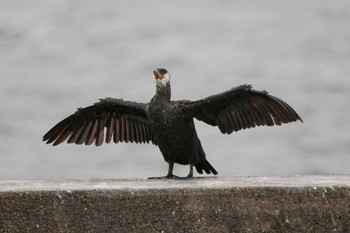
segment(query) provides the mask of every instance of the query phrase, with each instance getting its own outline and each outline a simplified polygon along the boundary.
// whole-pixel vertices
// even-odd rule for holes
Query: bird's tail
[[[217,175],[218,173],[215,169],[209,162],[205,160],[206,161],[202,162],[194,164],[194,165],[196,169],[199,174],[203,174],[203,170],[208,174],[209,174],[213,173],[211,174]]]

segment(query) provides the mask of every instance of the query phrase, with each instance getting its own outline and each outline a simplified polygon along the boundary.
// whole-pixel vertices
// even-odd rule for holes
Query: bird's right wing
[[[57,145],[63,142],[67,139],[68,143],[82,144],[91,145],[95,140],[95,145],[98,146],[102,144],[105,138],[106,143],[110,142],[112,138],[115,143],[124,142],[149,143],[150,140],[153,144],[157,144],[151,131],[149,122],[146,111],[147,104],[121,100],[123,99],[117,99],[107,98],[101,100],[93,105],[85,108],[79,108],[75,113],[61,121],[46,133],[43,137],[43,141],[47,141],[48,144],[53,142],[53,145]]]
[[[300,117],[289,105],[279,98],[270,95],[265,91],[257,91],[252,89],[251,85],[241,85],[230,90],[219,94],[210,96],[206,98],[196,101],[191,101],[183,102],[182,105],[185,111],[197,119],[213,126],[218,126],[221,132],[229,134],[235,131],[243,129],[251,128],[256,126],[267,125],[267,126],[278,125],[299,120],[302,121]]]

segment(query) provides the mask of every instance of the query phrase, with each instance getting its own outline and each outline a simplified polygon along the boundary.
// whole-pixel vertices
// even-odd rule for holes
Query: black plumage
[[[174,178],[173,171],[174,162],[185,165],[190,164],[190,172],[188,177],[193,177],[193,165],[198,173],[217,174],[217,172],[207,160],[199,139],[196,132],[193,117],[212,126],[218,126],[221,132],[230,134],[234,131],[265,125],[269,126],[278,125],[299,120],[302,121],[299,115],[286,103],[280,99],[270,95],[265,91],[257,91],[252,89],[251,85],[242,85],[225,92],[196,101],[183,100],[171,102],[170,75],[165,69],[160,68],[153,71],[156,85],[156,95],[147,104],[109,98],[103,99],[91,106],[84,108],[79,108],[75,113],[58,123],[43,136],[43,140],[57,145],[67,140],[68,143],[83,144],[89,145],[93,143],[99,147],[104,141],[108,144],[111,140],[116,143],[121,142],[152,143],[160,148],[165,160],[169,165],[168,173],[164,178]]]

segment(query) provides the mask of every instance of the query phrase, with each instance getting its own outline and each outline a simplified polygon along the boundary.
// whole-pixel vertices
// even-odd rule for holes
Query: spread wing
[[[278,125],[299,120],[302,121],[300,117],[287,103],[276,97],[270,95],[265,91],[257,91],[252,89],[251,85],[241,85],[228,91],[199,100],[198,101],[188,102],[185,107],[197,119],[213,126],[218,126],[222,133],[230,134],[234,131],[250,128],[257,126],[265,125],[269,126]]]
[[[79,108],[75,113],[61,121],[46,133],[43,137],[43,141],[47,141],[48,144],[53,142],[53,145],[57,145],[67,140],[68,143],[82,144],[91,145],[95,140],[95,145],[98,146],[102,144],[105,137],[105,142],[108,143],[113,139],[114,143],[124,142],[149,143],[150,140],[154,145],[156,142],[150,128],[149,121],[146,112],[146,104],[127,101],[120,99],[105,98],[101,100],[93,105],[85,108]]]

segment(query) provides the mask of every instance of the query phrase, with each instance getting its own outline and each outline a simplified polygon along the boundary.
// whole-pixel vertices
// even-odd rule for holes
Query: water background
[[[229,136],[221,134],[218,128],[196,121],[197,130],[208,159],[221,176],[292,175],[315,174],[348,174],[350,170],[350,0],[306,0],[302,1],[258,0],[247,1],[235,0],[204,1],[184,0],[125,1],[61,0],[5,0],[0,3],[0,179],[24,179],[141,178],[166,174],[167,167],[157,147],[151,145],[127,144],[110,144],[99,147],[61,144],[58,148],[47,145],[41,141],[43,134],[60,120],[74,112],[76,108],[91,105],[99,98],[113,97],[142,102],[148,102],[155,93],[155,86],[152,79],[152,70],[157,67],[167,68],[172,75],[172,98],[196,100],[248,82],[257,90],[266,90],[290,104],[301,116],[305,123],[294,123],[279,127],[262,127],[234,133]],[[188,167],[179,165],[175,167],[175,174],[187,175]]]

